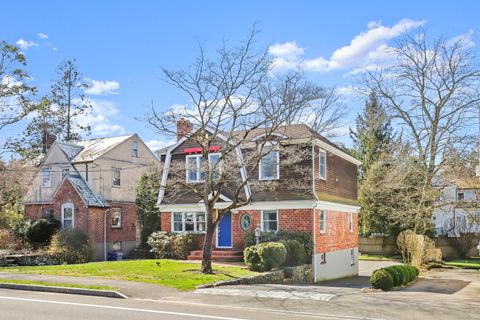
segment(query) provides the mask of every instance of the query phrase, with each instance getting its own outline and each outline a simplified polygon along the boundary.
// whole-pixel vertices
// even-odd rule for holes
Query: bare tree
[[[301,169],[299,163],[308,157],[306,150],[300,146],[289,144],[282,135],[283,126],[299,115],[302,109],[316,98],[295,76],[295,85],[289,82],[290,76],[282,79],[269,76],[270,60],[265,50],[256,51],[254,40],[257,32],[254,28],[245,41],[240,46],[231,48],[224,44],[217,52],[217,58],[213,61],[206,58],[203,47],[200,47],[200,54],[191,68],[185,71],[163,70],[168,82],[185,93],[191,101],[190,106],[177,106],[165,112],[158,112],[153,107],[147,121],[162,133],[176,135],[176,123],[187,119],[192,122],[195,128],[188,136],[200,146],[202,155],[200,163],[193,161],[186,164],[182,161],[168,163],[168,179],[162,180],[159,198],[166,202],[177,200],[188,195],[192,195],[204,204],[206,217],[205,238],[203,246],[202,273],[212,273],[211,257],[213,235],[218,223],[226,212],[247,205],[255,192],[275,192],[284,181],[257,181],[259,161],[275,166],[281,157],[282,169],[291,170]],[[303,194],[307,193],[303,188],[309,184],[299,182],[305,175],[303,171],[296,183],[289,182],[289,187]],[[218,151],[218,156],[208,156],[213,148]],[[187,180],[185,176],[185,168],[187,168]]]
[[[35,87],[28,86],[26,82],[31,78],[24,69],[26,65],[26,61],[25,57],[19,48],[4,41],[0,41],[0,131],[5,127],[21,120],[35,110],[35,104],[31,103],[30,98],[36,91]]]
[[[469,125],[480,100],[479,88],[480,72],[471,45],[471,41],[468,36],[459,37],[448,40],[441,38],[429,43],[424,32],[420,31],[416,34],[406,34],[391,51],[392,61],[383,65],[379,64],[374,69],[366,69],[365,85],[368,89],[376,93],[393,117],[402,127],[404,138],[408,138],[412,144],[419,159],[427,166],[429,173],[426,183],[431,183],[432,178],[442,166],[446,158],[445,154],[450,146],[465,143]]]

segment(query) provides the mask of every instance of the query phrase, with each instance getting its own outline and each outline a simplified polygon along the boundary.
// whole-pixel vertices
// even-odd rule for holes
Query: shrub
[[[387,291],[391,289],[394,285],[394,281],[391,276],[390,272],[389,274],[385,269],[380,269],[375,271],[374,272],[370,278],[370,282],[373,287],[377,289],[381,289]]]
[[[27,234],[31,224],[29,220],[18,220],[13,226],[11,230],[13,235],[17,238],[25,242],[28,242]]]
[[[389,267],[387,267],[382,270],[385,270],[390,275],[393,281],[393,286],[401,286],[403,283],[403,276],[399,270],[395,268]]]
[[[44,219],[46,218],[41,218],[33,221],[30,225],[27,231],[26,236],[30,244],[36,248],[46,246],[50,243],[52,237],[60,228],[60,222],[52,218]]]
[[[286,250],[286,257],[284,265],[287,266],[297,266],[302,265],[305,263],[306,255],[305,248],[299,241],[295,240],[284,240],[279,243],[281,243],[285,246]]]
[[[4,229],[0,229],[0,250],[10,250],[15,251],[20,250],[24,248],[23,242],[19,239],[13,235],[13,233],[8,230]]]
[[[404,263],[419,267],[429,262],[440,262],[442,257],[441,250],[435,247],[434,241],[428,237],[424,235],[419,235],[410,230],[405,230],[400,233],[397,238],[396,242],[399,250],[402,256]]]
[[[273,232],[260,232],[259,243],[272,242],[278,242],[284,240],[296,240],[304,246],[307,260],[311,258],[313,250],[313,241],[312,236],[309,232],[295,231],[291,231],[281,230],[275,233]],[[246,247],[256,245],[255,235],[254,231],[249,231],[246,236],[245,243]]]
[[[255,271],[259,271],[259,272],[263,271],[264,267],[260,257],[257,250],[255,246],[251,246],[244,249],[244,261],[247,266],[249,270]]]
[[[186,234],[182,234],[174,235],[173,238],[173,247],[172,247],[175,258],[185,260],[191,252],[192,238],[190,234],[184,233]]]
[[[191,249],[192,238],[190,234],[169,234],[160,230],[159,232],[155,232],[150,235],[146,243],[152,248],[151,251],[159,258],[186,259],[190,253]]]
[[[263,265],[264,271],[268,271],[274,268],[278,267],[284,263],[286,258],[286,249],[284,245],[280,243],[272,242],[267,242],[259,245],[258,250],[258,254],[260,258]]]
[[[85,232],[79,229],[64,229],[53,236],[48,252],[55,257],[56,260],[61,263],[73,264],[91,262],[94,258],[95,252],[94,243]]]

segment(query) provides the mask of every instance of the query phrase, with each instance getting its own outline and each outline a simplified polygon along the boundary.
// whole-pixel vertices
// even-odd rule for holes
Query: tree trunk
[[[206,231],[205,238],[203,246],[202,267],[202,273],[207,274],[211,274],[213,273],[211,257],[212,253],[212,242],[215,229],[215,225],[213,222],[213,210],[206,208]]]

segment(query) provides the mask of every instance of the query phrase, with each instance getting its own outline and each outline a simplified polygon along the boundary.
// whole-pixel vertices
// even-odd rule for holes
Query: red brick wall
[[[111,221],[111,209],[107,214],[107,242],[116,241],[136,241],[136,235],[137,217],[138,217],[136,205],[134,203],[122,202],[109,202],[110,209],[117,208],[121,208],[122,214],[122,224],[121,228],[112,228]]]
[[[353,232],[349,232],[349,213],[345,212],[331,211],[326,211],[326,233],[320,233],[320,210],[316,209],[315,219],[316,223],[315,229],[316,237],[316,253],[322,253],[358,247],[358,214],[353,213],[354,225]]]

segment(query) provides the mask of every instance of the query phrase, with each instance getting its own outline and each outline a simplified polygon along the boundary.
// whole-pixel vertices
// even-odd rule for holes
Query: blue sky
[[[368,59],[382,53],[382,49],[396,39],[402,29],[414,30],[421,26],[432,36],[444,35],[448,38],[468,33],[474,43],[479,43],[480,25],[480,2],[475,1],[238,1],[18,1],[2,0],[0,39],[20,45],[28,60],[28,70],[33,77],[32,83],[44,94],[49,87],[57,64],[68,58],[76,58],[80,71],[95,85],[90,95],[96,111],[89,120],[93,129],[93,137],[115,135],[136,132],[154,148],[162,147],[170,139],[158,135],[139,120],[148,112],[152,100],[158,109],[165,109],[175,104],[188,103],[187,98],[164,81],[161,69],[185,67],[196,57],[198,41],[204,42],[208,49],[215,50],[224,38],[233,44],[244,38],[252,24],[256,22],[261,32],[257,40],[260,45],[269,48],[279,67],[286,69],[291,65],[301,63],[307,67],[307,75],[318,84],[325,86],[337,86],[345,94],[349,116],[344,122],[345,129],[350,125],[364,103],[350,96],[348,88],[355,85],[355,77],[349,76],[358,66],[368,63]],[[0,132],[0,145],[8,136],[20,133],[24,122]],[[348,136],[339,139],[348,143]]]

